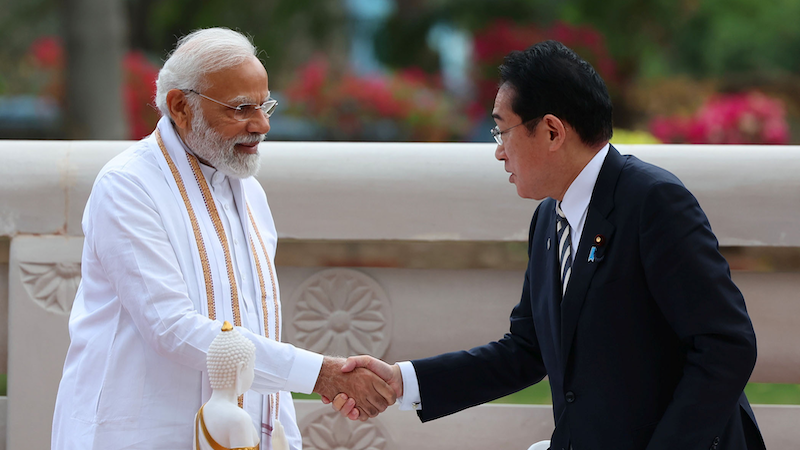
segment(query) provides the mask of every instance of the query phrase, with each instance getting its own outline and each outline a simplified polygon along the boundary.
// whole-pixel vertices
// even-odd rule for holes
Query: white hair
[[[224,69],[237,66],[244,62],[249,56],[256,56],[257,50],[248,37],[238,32],[225,28],[219,28],[197,29],[179,40],[174,50],[168,57],[157,78],[156,104],[162,114],[169,117],[169,111],[166,99],[168,91],[175,89],[190,89],[202,92],[206,87],[206,75]]]

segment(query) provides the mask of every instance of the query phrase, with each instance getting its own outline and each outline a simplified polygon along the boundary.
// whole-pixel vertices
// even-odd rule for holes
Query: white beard
[[[234,144],[251,144],[263,141],[265,134],[250,133],[230,138],[224,138],[209,125],[199,108],[194,108],[192,122],[192,130],[186,135],[186,143],[197,156],[227,176],[238,178],[247,178],[256,174],[260,167],[260,153],[250,154],[236,151]]]

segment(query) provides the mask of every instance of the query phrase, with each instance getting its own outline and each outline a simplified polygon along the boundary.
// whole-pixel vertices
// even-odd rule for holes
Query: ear
[[[567,128],[564,122],[553,114],[547,114],[541,119],[541,124],[549,142],[549,151],[555,151],[562,147],[566,139],[566,134]]]
[[[191,130],[192,113],[192,109],[184,92],[178,89],[172,89],[167,94],[166,100],[170,115],[175,124],[179,129],[187,131]]]
[[[241,391],[241,379],[247,363],[243,361],[236,364],[236,375],[235,380],[234,389],[237,395],[244,393]]]

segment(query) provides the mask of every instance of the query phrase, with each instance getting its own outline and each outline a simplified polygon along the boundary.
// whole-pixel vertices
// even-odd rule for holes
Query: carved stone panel
[[[321,271],[311,276],[294,291],[291,302],[294,306],[294,314],[289,323],[295,328],[294,338],[302,347],[319,353],[346,356],[366,353],[381,358],[388,348],[392,333],[392,314],[390,302],[384,291],[375,280],[361,272],[349,269],[338,268]]]
[[[29,262],[20,262],[19,266],[23,284],[32,301],[47,311],[68,316],[77,291],[81,276],[80,263],[76,262],[41,263]]]
[[[302,421],[301,430],[304,450],[338,450],[342,449],[357,450],[394,450],[395,446],[380,419],[374,418],[366,422],[352,421],[343,417],[338,413],[326,407],[313,412]]]
[[[7,432],[7,448],[49,448],[55,398],[69,342],[68,325],[69,314],[80,279],[80,262],[83,238],[59,236],[23,236],[15,236],[11,241],[9,259],[9,294],[8,409],[14,413],[8,415]]]

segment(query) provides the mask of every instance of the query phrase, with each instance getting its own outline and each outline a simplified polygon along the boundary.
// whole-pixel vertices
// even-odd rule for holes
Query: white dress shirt
[[[601,168],[611,144],[606,144],[587,164],[568,188],[561,202],[561,207],[570,225],[572,254],[573,261],[580,241],[590,201]],[[411,361],[398,362],[403,380],[403,397],[398,398],[398,405],[400,410],[421,410],[422,406],[416,372]],[[555,211],[546,212],[555,215]]]

